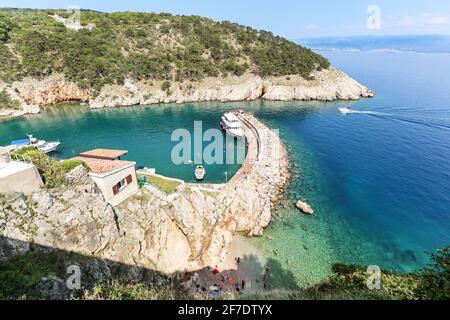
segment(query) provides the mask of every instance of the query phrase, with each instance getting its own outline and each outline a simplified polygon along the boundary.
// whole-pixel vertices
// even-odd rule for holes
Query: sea
[[[279,130],[281,138],[287,147],[292,166],[292,177],[283,202],[274,214],[273,220],[263,237],[248,240],[277,270],[276,287],[282,289],[303,287],[318,283],[330,275],[333,265],[340,263],[378,266],[382,269],[403,273],[413,272],[426,267],[429,262],[429,254],[450,244],[450,55],[393,52],[319,51],[337,68],[345,72],[377,93],[374,98],[348,102],[275,102],[259,101],[235,103],[190,103],[93,110],[79,104],[63,104],[46,108],[41,114],[0,121],[0,145],[7,145],[13,140],[26,138],[26,133],[47,141],[58,140],[62,143],[56,159],[68,159],[83,151],[96,148],[110,148],[128,150],[126,158],[137,162],[138,166],[155,168],[158,173],[194,182],[195,165],[186,164],[178,165],[172,161],[172,150],[179,141],[174,141],[172,135],[176,129],[186,129],[193,134],[195,121],[201,122],[203,130],[219,129],[221,114],[238,108],[252,112],[269,127]],[[239,169],[239,163],[231,164],[206,164],[206,183],[224,183]],[[297,200],[307,201],[315,210],[314,216],[303,215],[293,206]],[[193,162],[201,162],[202,154],[190,152]],[[355,112],[345,115],[339,113],[341,107],[350,107]],[[225,143],[222,151],[228,151]]]

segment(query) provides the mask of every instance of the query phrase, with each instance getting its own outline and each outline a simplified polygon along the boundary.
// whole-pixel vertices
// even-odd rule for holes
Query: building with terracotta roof
[[[89,166],[90,170],[89,174],[101,191],[106,201],[115,207],[133,195],[137,193],[139,189],[135,170],[136,162],[120,160],[122,156],[127,154],[129,152],[122,150],[117,150],[97,149],[81,153],[74,159],[83,161]]]
[[[94,150],[93,150],[81,153],[79,156],[87,158],[93,158],[109,160],[121,160],[121,157],[129,153],[125,150],[120,150],[100,149],[96,149]]]

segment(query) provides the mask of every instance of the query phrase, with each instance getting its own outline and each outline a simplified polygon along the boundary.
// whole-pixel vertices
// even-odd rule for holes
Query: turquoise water
[[[30,133],[48,140],[61,139],[63,144],[58,157],[69,157],[83,150],[99,147],[126,149],[130,151],[128,158],[136,160],[138,164],[156,168],[159,173],[188,180],[192,179],[193,168],[189,166],[174,166],[170,160],[171,149],[175,145],[170,140],[171,132],[177,128],[192,129],[194,120],[202,120],[204,128],[217,128],[221,114],[228,109],[241,108],[254,112],[265,123],[280,130],[282,138],[288,147],[293,167],[291,184],[286,193],[285,208],[281,207],[264,237],[250,240],[266,257],[276,260],[289,276],[279,279],[279,286],[289,286],[292,275],[301,286],[319,281],[329,274],[332,264],[340,262],[374,265],[400,272],[408,272],[424,267],[427,262],[426,251],[432,251],[450,244],[450,55],[326,52],[333,64],[377,92],[376,98],[353,102],[300,102],[278,103],[260,102],[228,104],[213,103],[159,106],[92,111],[76,105],[57,106],[40,115],[0,122],[0,145]],[[208,182],[223,182],[226,170],[232,175],[239,166],[208,166]],[[312,218],[299,214],[293,205],[297,199],[308,200],[317,212]],[[336,110],[341,106],[350,106],[356,110],[375,112],[354,114],[343,116]]]
[[[64,104],[47,108],[41,115],[35,115],[9,121],[0,122],[0,145],[8,144],[12,140],[26,137],[26,133],[32,133],[35,137],[49,141],[58,140],[62,143],[55,157],[61,159],[66,159],[76,156],[81,152],[97,148],[110,148],[130,151],[124,159],[136,161],[138,166],[143,166],[156,169],[159,174],[176,177],[189,182],[195,182],[194,170],[196,165],[175,165],[172,160],[172,150],[180,141],[171,141],[172,133],[178,129],[187,129],[191,134],[193,138],[189,140],[191,147],[191,156],[187,158],[204,165],[207,171],[204,183],[223,183],[237,172],[240,166],[237,161],[232,165],[208,165],[202,162],[202,154],[194,150],[194,121],[202,121],[203,132],[212,128],[220,129],[220,118],[224,108],[215,104],[193,105],[174,105],[140,108],[124,108],[109,110],[104,109],[91,111],[89,107],[71,104]],[[223,145],[224,160],[227,146],[224,140]],[[203,150],[211,143],[203,142]]]

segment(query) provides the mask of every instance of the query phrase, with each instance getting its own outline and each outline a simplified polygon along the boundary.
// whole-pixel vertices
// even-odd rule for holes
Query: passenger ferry
[[[225,113],[222,117],[221,122],[221,126],[222,128],[228,135],[239,138],[243,138],[245,135],[240,121],[237,116],[233,113],[229,112],[230,113]]]

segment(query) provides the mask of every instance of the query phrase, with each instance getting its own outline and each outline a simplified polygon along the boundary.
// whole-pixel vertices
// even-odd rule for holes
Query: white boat
[[[44,140],[39,140],[35,138],[30,134],[27,139],[12,141],[11,143],[11,147],[12,147],[16,150],[18,150],[25,147],[34,147],[39,150],[42,151],[47,154],[52,153],[57,151],[57,149],[61,143],[57,141],[48,142]]]
[[[197,166],[196,170],[195,171],[195,176],[198,181],[202,181],[204,178],[206,174],[206,169],[202,166]]]
[[[222,117],[221,122],[221,126],[222,128],[228,135],[239,138],[243,138],[245,135],[240,121],[237,116],[233,113],[229,112],[230,113],[225,113]]]
[[[353,110],[347,107],[341,107],[340,109],[339,107],[339,112],[344,115],[350,114],[353,113]]]

